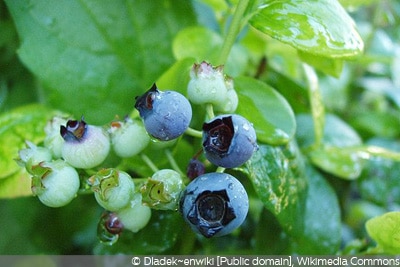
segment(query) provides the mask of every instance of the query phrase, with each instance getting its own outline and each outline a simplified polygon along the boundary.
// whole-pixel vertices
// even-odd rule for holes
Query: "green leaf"
[[[284,97],[288,102],[292,108],[295,114],[307,112],[309,111],[309,105],[308,89],[304,86],[294,80],[293,78],[282,73],[272,67],[269,67],[268,72],[267,83],[278,90]]]
[[[378,246],[382,249],[384,253],[393,254],[400,254],[400,212],[395,211],[393,212],[389,212],[377,217],[371,219],[366,222],[366,229],[371,238],[376,241]]]
[[[325,125],[323,133],[323,144],[331,146],[343,147],[356,146],[361,145],[362,141],[357,132],[349,125],[344,121],[335,115],[331,114],[326,114],[325,119]],[[301,114],[296,117],[298,128],[296,133],[296,137],[301,147],[306,147],[312,145],[314,142],[313,121],[311,116],[307,114]]]
[[[263,82],[247,77],[239,77],[234,80],[235,86],[239,99],[239,104],[237,110],[238,113],[245,117],[254,124],[258,140],[265,143],[275,145],[280,145],[288,143],[294,136],[296,129],[296,124],[293,111],[285,98],[280,95],[277,91]]]
[[[193,56],[197,62],[207,61],[213,65],[217,64],[224,40],[221,35],[207,28],[197,26],[195,27],[189,27],[179,32],[173,42],[173,53],[178,60]],[[237,76],[245,71],[247,64],[247,55],[243,47],[238,44],[234,44],[225,66],[224,71],[231,76]]]
[[[325,146],[314,150],[309,153],[312,163],[327,172],[335,175],[342,178],[351,180],[359,177],[363,169],[365,162],[359,153],[360,151],[358,147],[354,149],[344,149],[340,147],[333,147]]]
[[[339,78],[342,72],[343,66],[344,64],[343,59],[332,58],[323,56],[319,56],[311,53],[309,53],[299,50],[299,55],[301,60],[310,65],[314,67],[318,70],[326,74]]]
[[[271,36],[300,50],[316,55],[333,58],[354,56],[360,54],[363,50],[363,42],[355,28],[354,22],[339,3],[335,0],[285,0],[281,1],[267,1],[266,4],[261,6],[259,10],[250,20],[251,25],[262,32]]]
[[[184,95],[188,94],[187,93],[187,86],[189,82],[190,78],[190,71],[194,63],[196,62],[194,58],[185,58],[178,61],[174,64],[165,72],[158,78],[157,82],[157,86],[163,90],[165,89],[174,90],[179,92]]]
[[[261,145],[259,149],[246,165],[246,170],[257,194],[268,210],[275,215],[281,226],[291,238],[291,250],[296,253],[305,254],[330,254],[335,252],[338,248],[340,244],[340,233],[341,229],[339,204],[335,193],[327,182],[310,166],[305,166],[298,148],[294,144],[290,143],[286,148]]]
[[[308,149],[308,155],[313,163],[320,168],[339,177],[347,179],[356,179],[361,173],[364,162],[361,147],[361,140],[356,131],[338,117],[328,113],[325,118],[325,126],[323,132],[323,136],[322,145]],[[297,139],[301,147],[308,147],[314,145],[313,119],[308,115],[299,115],[297,118],[298,130],[296,134]]]
[[[1,114],[0,119],[0,163],[1,161],[0,169],[1,171],[0,178],[7,178],[19,171],[21,167],[17,165],[14,159],[18,157],[18,151],[21,149],[26,147],[25,141],[30,141],[36,144],[44,140],[45,135],[44,128],[48,120],[57,115],[61,115],[61,113],[38,104],[32,104],[34,105],[23,106]]]
[[[298,153],[297,148],[290,142],[286,148],[276,147],[265,145],[260,145],[259,150],[255,152],[251,159],[246,164],[246,170],[257,194],[266,207],[270,211],[279,218],[281,223],[286,230],[292,228],[291,224],[295,222],[295,217],[300,214],[296,211],[298,207],[298,203],[304,201],[303,197],[305,196],[307,184],[305,176],[301,174],[303,166],[301,161],[295,153]],[[286,155],[291,155],[289,160]]]
[[[295,238],[292,249],[295,252],[301,254],[335,254],[339,248],[341,241],[341,219],[339,203],[337,196],[333,189],[319,173],[309,165],[306,165],[306,175],[308,182],[308,187],[305,210],[302,214],[304,221],[304,228],[294,234]]]
[[[26,170],[20,167],[20,169],[15,172],[7,177],[0,179],[0,198],[12,198],[26,196],[30,196],[32,195],[30,174],[28,174]]]
[[[174,60],[171,49],[172,38],[181,29],[195,22],[192,7],[188,1],[165,1],[161,3],[152,1],[125,1],[121,0],[108,2],[69,0],[50,2],[43,0],[33,1],[25,0],[21,1],[6,1],[15,23],[21,40],[19,55],[24,64],[43,82],[45,101],[60,109],[70,112],[77,117],[84,115],[87,121],[96,124],[102,124],[110,121],[117,115],[123,116],[133,109],[134,99],[149,87]],[[147,12],[151,10],[151,17]]]
[[[400,181],[399,177],[400,169],[400,162],[388,159],[383,153],[381,156],[372,157],[367,163],[357,183],[362,198],[368,200],[384,207],[394,204],[392,203],[400,204]],[[394,151],[400,152],[400,142],[388,139],[378,138],[374,138],[368,142],[368,145],[372,146],[390,149]]]

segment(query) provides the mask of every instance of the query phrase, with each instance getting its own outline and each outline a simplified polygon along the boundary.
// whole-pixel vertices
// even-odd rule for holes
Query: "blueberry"
[[[199,64],[194,64],[190,72],[190,80],[188,84],[187,91],[188,97],[191,102],[195,104],[205,104],[210,103],[214,105],[221,106],[226,104],[227,96],[227,90],[224,76],[223,71],[224,65],[214,66],[204,61]]]
[[[203,124],[203,148],[206,158],[215,165],[227,168],[232,168],[240,166],[249,159],[257,148],[256,135],[253,125],[246,119],[239,115],[233,114],[228,115],[222,115],[215,117],[212,121]]]
[[[189,163],[187,167],[187,171],[186,174],[189,179],[192,180],[197,177],[205,173],[205,167],[203,163],[197,159],[193,158],[192,158]]]
[[[242,184],[234,177],[225,173],[208,173],[198,177],[191,182],[182,193],[180,204],[180,210],[185,220],[196,233],[199,233],[208,238],[215,236],[220,236],[227,235],[242,224],[245,219],[248,212],[249,202],[247,194]]]
[[[66,126],[60,125],[60,133],[64,141],[61,148],[61,154],[65,161],[73,167],[78,168],[89,169],[98,166],[105,160],[109,153],[111,147],[109,134],[101,127],[87,124],[82,118],[80,121],[74,120],[68,120]]]
[[[139,111],[140,115],[143,120],[146,130],[150,135],[159,140],[165,141],[177,138],[184,133],[184,132],[188,127],[190,123],[192,115],[192,110],[189,101],[180,93],[173,91],[159,91],[155,83],[145,94],[136,98],[135,108]]]

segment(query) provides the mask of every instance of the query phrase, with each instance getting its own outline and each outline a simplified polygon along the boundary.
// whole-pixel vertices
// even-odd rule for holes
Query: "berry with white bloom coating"
[[[110,211],[117,211],[127,206],[129,203],[135,192],[135,185],[131,177],[127,173],[113,169],[102,169],[93,176],[89,178],[89,182],[92,186],[96,200],[102,207]]]
[[[189,126],[192,116],[192,109],[188,100],[180,93],[173,91],[159,91],[155,83],[145,94],[136,98],[135,108],[138,110],[142,119],[147,132],[153,137],[159,140],[164,141],[172,140],[182,135]]]
[[[59,160],[51,162],[43,162],[36,166],[34,175],[32,178],[32,191],[34,195],[37,195],[40,201],[47,206],[52,207],[59,207],[64,206],[74,199],[80,187],[80,180],[77,171],[63,160]]]
[[[110,129],[111,143],[115,153],[120,157],[124,158],[131,157],[139,153],[149,144],[150,138],[147,133],[143,125],[131,119],[127,118],[126,120],[122,121],[113,122]]]
[[[82,119],[81,121],[69,120],[65,126],[60,126],[60,133],[65,141],[62,147],[62,157],[72,166],[76,168],[82,168],[87,169],[95,167],[101,164],[105,160],[109,153],[110,149],[110,138],[107,132],[100,127],[86,124]]]
[[[227,89],[226,98],[224,102],[214,105],[215,110],[224,113],[232,113],[236,110],[239,101],[238,96],[235,90],[234,89],[234,83],[232,78],[228,77],[225,80],[226,87]]]
[[[57,159],[62,157],[62,153],[61,153],[64,140],[60,134],[60,127],[67,124],[67,119],[60,117],[56,116],[51,119],[46,125],[44,131],[45,129],[46,136],[44,140],[44,146],[48,148],[52,153],[53,157]]]
[[[204,61],[199,64],[194,64],[190,72],[190,80],[188,84],[187,91],[189,100],[193,103],[198,104],[205,104],[209,103],[215,105],[224,105],[226,98],[227,94],[227,90],[224,77],[223,70],[223,65],[214,67],[210,64]]]
[[[185,220],[190,226],[194,232],[199,233],[208,238],[215,236],[222,236],[230,233],[242,224],[248,214],[249,204],[248,196],[244,187],[236,178],[231,175],[224,173],[207,173],[196,178],[187,186],[182,195],[180,203],[180,210]]]
[[[50,150],[44,147],[37,146],[34,144],[28,141],[26,141],[27,148],[19,150],[18,155],[19,153],[19,158],[17,159],[16,160],[18,164],[26,168],[27,171],[32,174],[32,169],[37,165],[42,162],[48,162],[52,160],[52,155]]]
[[[141,191],[143,200],[142,199],[143,204],[148,206],[154,209],[165,210],[177,210],[178,208],[179,197],[184,188],[184,186],[181,175],[177,172],[173,170],[167,169],[157,171],[151,178],[149,178],[146,182],[141,188],[140,191]]]
[[[142,197],[140,193],[136,193],[133,197],[128,206],[123,209],[116,212],[118,218],[123,225],[125,229],[129,230],[135,233],[145,227],[148,223],[151,217],[151,210],[149,207],[142,205]]]
[[[215,165],[227,168],[232,168],[240,166],[247,161],[258,147],[256,140],[256,133],[252,124],[242,116],[234,114],[230,114],[226,115],[221,115],[214,118],[209,122],[203,124],[203,148],[206,158]]]

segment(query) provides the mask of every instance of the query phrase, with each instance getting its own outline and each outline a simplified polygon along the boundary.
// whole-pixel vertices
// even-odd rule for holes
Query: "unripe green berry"
[[[117,215],[121,223],[123,224],[124,228],[129,230],[135,233],[144,228],[148,223],[151,217],[151,210],[149,207],[142,205],[142,197],[140,193],[135,193],[129,205],[123,209],[116,212]]]
[[[147,181],[142,187],[140,191],[141,191],[143,199],[143,204],[155,209],[164,210],[178,210],[179,199],[180,193],[184,190],[184,185],[181,177],[179,173],[173,170],[167,169],[157,171],[151,178],[150,177]]]
[[[77,171],[63,160],[59,160],[51,162],[44,162],[38,165],[35,171],[37,174],[32,179],[32,192],[37,195],[40,201],[47,206],[52,207],[60,207],[69,203],[76,195],[80,186],[80,180]]]
[[[92,186],[92,190],[94,191],[94,195],[99,205],[107,210],[112,211],[116,211],[126,207],[129,203],[134,194],[135,187],[134,183],[132,179],[127,173],[113,169],[103,169],[93,176],[89,178],[89,182]]]
[[[62,147],[62,156],[72,167],[88,169],[95,167],[101,164],[106,158],[110,150],[110,138],[107,132],[100,127],[86,124],[83,120],[79,121],[73,121],[69,120],[65,128],[63,125],[60,130],[61,135],[65,141]]]
[[[46,136],[44,140],[44,146],[48,148],[52,153],[53,157],[56,159],[61,158],[62,154],[61,152],[64,141],[64,140],[60,134],[60,129],[61,125],[66,125],[67,121],[67,119],[60,117],[54,117],[47,123],[44,130],[46,134]]]
[[[122,122],[118,121],[111,124],[110,132],[111,136],[111,143],[115,153],[120,157],[126,158],[127,157],[131,157],[139,153],[149,144],[150,138],[144,126],[138,122],[128,119]]]
[[[203,62],[199,64],[195,64],[191,70],[190,75],[190,79],[187,90],[188,95],[188,99],[192,102],[196,104],[205,104],[210,103],[216,105],[223,104],[226,99],[227,91],[223,71],[223,66],[214,67],[206,62]]]
[[[26,168],[27,171],[32,174],[33,172],[32,168],[33,168],[37,165],[42,162],[48,162],[52,160],[52,155],[50,150],[44,147],[40,147],[28,141],[26,141],[27,147],[26,149],[22,149],[18,152],[20,157],[16,160],[18,164]]]
[[[215,110],[224,113],[234,113],[238,105],[239,100],[236,91],[234,90],[234,86],[233,79],[229,77],[225,79],[225,83],[227,88],[226,100],[224,102],[214,105]]]

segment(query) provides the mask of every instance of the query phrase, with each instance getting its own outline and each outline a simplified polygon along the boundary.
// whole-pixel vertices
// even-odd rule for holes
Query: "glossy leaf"
[[[338,247],[340,243],[340,212],[337,197],[332,189],[317,172],[309,166],[305,166],[301,155],[295,145],[291,144],[286,148],[261,145],[259,150],[250,160],[246,166],[249,177],[260,199],[271,213],[275,215],[281,226],[289,236],[292,242],[291,249],[294,253],[307,254],[326,254],[333,253]]]
[[[365,167],[357,184],[362,198],[382,206],[387,207],[393,203],[400,204],[400,181],[399,177],[400,169],[400,162],[387,157],[388,155],[381,154],[380,156],[374,156],[367,162]],[[395,151],[400,152],[400,142],[381,138],[375,138],[369,141],[367,145],[389,149],[385,151]]]
[[[331,58],[322,56],[315,55],[311,53],[308,53],[303,51],[299,51],[299,55],[301,60],[317,69],[318,70],[329,75],[333,76],[337,78],[341,75],[344,63],[342,59]]]
[[[194,14],[190,3],[186,1],[165,1],[161,3],[150,1],[116,1],[100,4],[96,1],[89,0],[81,1],[72,0],[53,2],[42,1],[6,1],[16,24],[21,41],[19,56],[24,63],[42,82],[46,101],[60,109],[70,112],[77,117],[84,115],[86,120],[93,124],[102,124],[110,121],[117,115],[124,116],[133,109],[134,98],[149,87],[164,70],[174,61],[170,46],[172,38],[180,29],[194,23]],[[151,17],[145,11],[151,9]]]
[[[331,114],[327,114],[325,118],[325,126],[323,132],[323,138],[322,143],[320,146],[312,148],[307,152],[313,164],[326,171],[333,174],[346,179],[356,179],[360,174],[364,163],[360,148],[361,140],[357,133],[346,123],[337,117]],[[306,115],[297,116],[298,129],[296,136],[301,147],[310,147],[314,142],[313,121],[310,116]]]
[[[223,37],[218,33],[206,28],[197,26],[198,27],[189,27],[181,31],[175,38],[173,44],[173,51],[174,55],[178,60],[190,57],[195,58],[198,63],[205,61],[213,65],[217,65],[223,42]],[[226,63],[224,71],[231,76],[236,76],[244,72],[246,67],[247,59],[246,51],[240,45],[236,44],[233,47]]]
[[[304,218],[304,228],[299,231],[296,235],[294,244],[292,250],[300,254],[334,254],[340,246],[341,240],[341,215],[338,198],[334,191],[327,181],[314,169],[310,165],[306,165],[306,175],[308,182],[308,187],[305,210],[302,215]]]
[[[360,152],[358,148],[354,149],[344,149],[340,147],[332,147],[326,146],[321,148],[316,149],[310,152],[310,156],[312,163],[327,172],[335,175],[342,178],[351,180],[359,177],[364,167],[365,161],[359,153]]]
[[[367,221],[366,225],[366,229],[369,235],[377,242],[378,248],[382,249],[384,253],[390,254],[394,254],[398,255],[400,252],[400,233],[399,229],[400,221],[400,212],[396,211],[392,212],[389,212],[377,217],[371,219]]]
[[[357,132],[349,125],[341,119],[335,115],[331,114],[326,114],[325,121],[325,126],[323,134],[323,143],[327,145],[340,147],[353,146],[360,145],[362,141]],[[299,125],[296,135],[297,138],[301,147],[306,147],[313,144],[314,140],[313,125],[313,121],[310,115],[301,114],[296,117],[297,124]]]
[[[38,104],[25,106],[3,113],[0,117],[0,163],[1,161],[0,169],[1,171],[0,178],[6,178],[18,172],[21,168],[15,161],[18,156],[18,151],[21,149],[26,147],[25,141],[30,141],[33,143],[38,143],[44,140],[45,135],[44,128],[48,120],[57,114],[60,115],[61,113]]]
[[[363,50],[363,42],[355,28],[354,22],[339,3],[335,0],[297,0],[293,1],[285,0],[283,1],[267,1],[250,20],[250,24],[257,29],[266,34],[285,43],[289,44],[298,49],[309,53],[332,58],[354,56],[360,54]]]
[[[258,140],[268,144],[279,145],[288,143],[294,135],[296,130],[296,125],[293,111],[287,101],[275,89],[260,81],[246,77],[239,77],[234,80],[236,90],[239,97],[239,104],[237,109],[237,113],[245,117],[254,124]]]

